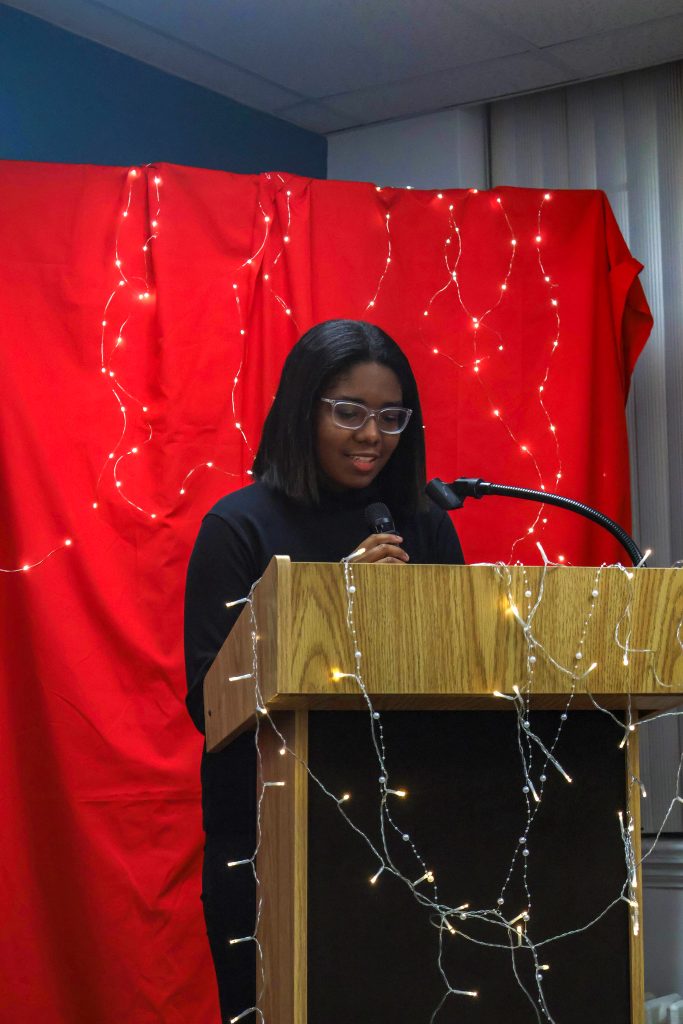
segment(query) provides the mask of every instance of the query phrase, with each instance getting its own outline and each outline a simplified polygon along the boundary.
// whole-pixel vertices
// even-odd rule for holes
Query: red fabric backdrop
[[[221,494],[243,484],[283,359],[300,332],[318,320],[339,316],[374,320],[396,337],[412,360],[423,398],[430,472],[448,479],[461,474],[558,490],[597,506],[629,527],[629,491],[624,406],[630,374],[652,323],[637,277],[639,265],[629,254],[603,194],[499,188],[490,193],[405,191],[279,175],[241,176],[170,166],[140,170],[7,163],[0,166],[0,322],[4,429],[0,441],[4,503],[0,556],[4,653],[0,750],[4,765],[1,873],[5,912],[0,938],[3,972],[11,981],[1,1000],[0,1019],[29,1024],[217,1022],[218,1014],[199,905],[200,822],[197,774],[200,743],[185,714],[181,646],[182,592],[186,560],[202,514]],[[457,520],[468,560],[540,560],[534,542],[540,538],[550,558],[590,564],[624,557],[607,535],[560,512],[491,498],[465,508]]]

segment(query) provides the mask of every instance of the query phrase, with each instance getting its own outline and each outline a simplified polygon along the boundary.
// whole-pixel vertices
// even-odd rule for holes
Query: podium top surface
[[[672,569],[598,568],[360,564],[346,578],[343,564],[294,563],[284,556],[275,556],[205,678],[207,750],[218,749],[253,719],[256,708],[361,707],[364,687],[376,706],[422,708],[492,706],[494,691],[513,695],[515,686],[547,707],[563,707],[570,695],[576,707],[591,704],[586,694],[600,695],[602,704],[624,706],[628,696],[649,709],[683,701],[683,573]]]

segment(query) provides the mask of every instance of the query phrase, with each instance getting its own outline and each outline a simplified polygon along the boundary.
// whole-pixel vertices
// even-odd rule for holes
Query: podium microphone
[[[396,528],[391,514],[388,508],[384,503],[376,502],[367,506],[364,513],[366,521],[374,533],[397,533]]]
[[[490,483],[480,478],[459,478],[448,485],[438,478],[434,478],[426,485],[426,493],[438,505],[447,511],[461,508],[467,496],[479,499],[488,495],[494,495],[518,498],[556,506],[575,512],[596,523],[612,534],[628,552],[634,566],[645,565],[645,559],[630,535],[618,524],[599,511],[577,500],[543,491],[515,486]]]

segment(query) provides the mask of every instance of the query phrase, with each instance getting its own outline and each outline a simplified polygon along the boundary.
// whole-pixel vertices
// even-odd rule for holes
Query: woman
[[[245,596],[275,554],[287,554],[295,561],[337,561],[355,552],[354,562],[462,563],[462,550],[449,517],[424,497],[425,463],[422,417],[416,383],[408,361],[396,343],[378,327],[359,321],[333,320],[314,326],[298,341],[285,362],[278,390],[265,424],[253,471],[256,482],[221,499],[204,519],[189,564],[186,595],[185,640],[189,711],[197,727],[203,732],[203,678],[242,608],[226,609],[226,603]],[[202,895],[209,939],[216,969],[222,1013],[229,1018],[254,1005],[254,943],[229,944],[229,939],[254,933],[254,882],[249,871],[227,869],[225,862],[252,856],[255,844],[255,777],[253,736],[243,735],[225,750],[202,758],[203,815],[206,838]],[[394,517],[397,533],[369,533],[364,510],[378,500],[386,504]]]

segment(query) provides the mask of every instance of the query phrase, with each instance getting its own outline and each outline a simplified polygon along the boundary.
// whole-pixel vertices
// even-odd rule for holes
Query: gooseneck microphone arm
[[[631,537],[621,526],[599,511],[579,501],[544,491],[487,482],[480,478],[459,478],[448,485],[436,477],[427,484],[426,493],[444,510],[453,510],[461,508],[467,496],[479,499],[488,495],[496,495],[523,499],[560,507],[577,513],[601,526],[613,535],[627,551],[634,566],[644,564],[643,555]]]

